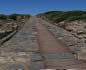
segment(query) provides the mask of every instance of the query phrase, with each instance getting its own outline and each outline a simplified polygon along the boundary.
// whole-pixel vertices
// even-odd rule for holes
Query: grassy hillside
[[[49,11],[51,12],[47,12],[37,15],[38,16],[46,18],[51,21],[55,23],[57,23],[63,21],[67,21],[68,22],[76,20],[82,20],[86,19],[86,11],[69,11],[63,12],[65,11]]]

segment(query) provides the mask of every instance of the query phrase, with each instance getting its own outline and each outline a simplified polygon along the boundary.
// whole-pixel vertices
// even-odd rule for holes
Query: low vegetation
[[[5,19],[6,21],[7,17],[7,16],[3,14],[0,14],[0,18],[1,20]]]
[[[23,19],[30,18],[30,15],[26,14],[11,14],[10,16],[9,14],[9,19],[18,20],[19,19]]]
[[[85,20],[86,18],[86,11],[65,11],[67,12],[63,11],[52,11],[44,13],[37,15],[37,16],[45,18],[49,19],[48,20],[53,22],[56,23],[63,21],[69,22],[77,20]]]
[[[5,20],[10,19],[14,20],[23,19],[30,18],[30,15],[28,14],[14,14],[8,15],[0,14],[0,20]]]
[[[0,14],[0,39],[1,39],[5,37],[11,33],[18,30],[20,28],[21,28],[26,21],[26,20],[30,18],[30,15],[26,14],[14,14],[8,15]]]

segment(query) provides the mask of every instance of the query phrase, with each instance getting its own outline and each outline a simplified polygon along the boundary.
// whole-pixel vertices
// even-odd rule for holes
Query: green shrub
[[[7,16],[3,14],[0,14],[0,19],[7,19]]]
[[[17,16],[19,16],[19,14],[13,14],[9,15],[9,18],[15,20],[17,20]]]
[[[9,18],[15,20],[19,19],[18,18],[18,15],[21,19],[25,19],[25,17],[30,18],[30,15],[26,14],[11,14],[10,16],[9,14]]]

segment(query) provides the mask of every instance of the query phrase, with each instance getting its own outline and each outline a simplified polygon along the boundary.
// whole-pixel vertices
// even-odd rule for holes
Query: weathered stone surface
[[[73,59],[75,57],[70,53],[52,53],[50,54],[44,54],[44,57],[47,59]]]
[[[77,52],[77,50],[79,50],[79,47],[85,47],[86,46],[86,43],[85,42],[86,42],[86,39],[85,38],[83,39],[83,38],[81,39],[78,37],[81,36],[81,37],[85,37],[85,33],[82,35],[82,34],[81,35],[78,35],[76,34],[79,31],[79,32],[85,32],[86,30],[84,27],[86,25],[85,22],[80,21],[80,22],[72,22],[72,23],[67,23],[68,24],[68,26],[71,26],[69,28],[72,28],[72,32],[69,31],[65,29],[58,26],[56,26],[49,23],[48,22],[42,21],[42,22],[48,28],[49,31],[51,31],[57,39],[59,39],[61,42],[63,42],[67,47],[69,47],[73,52]],[[84,24],[82,25],[82,23]],[[77,30],[75,30],[76,28]],[[80,31],[80,29],[82,30]],[[76,24],[74,25],[74,24]],[[74,28],[74,30],[73,29]],[[62,23],[63,24],[63,23]],[[67,27],[67,26],[66,26]],[[75,31],[74,30],[75,30]],[[76,32],[75,32],[76,31]]]
[[[81,49],[77,52],[77,56],[78,60],[86,60],[86,47],[81,47],[78,49]]]
[[[39,61],[37,62],[32,62],[30,68],[30,70],[39,70],[44,69],[44,63]]]
[[[0,70],[4,69],[2,70],[29,70],[28,68],[30,68],[30,70],[38,70],[46,68],[73,68],[71,67],[76,68],[86,68],[86,62],[84,62],[76,60],[69,49],[64,49],[64,47],[61,48],[58,41],[58,44],[57,44],[57,40],[60,41],[62,41],[67,47],[71,48],[71,50],[75,52],[75,51],[79,51],[80,50],[76,48],[78,47],[85,46],[85,45],[83,42],[82,45],[80,39],[74,36],[74,35],[67,31],[59,27],[57,27],[48,23],[44,21],[42,21],[38,19],[37,20],[32,18],[29,23],[28,21],[24,26],[24,28],[23,28],[13,37],[12,38],[12,39],[5,43],[4,43],[2,47],[0,47],[0,57],[1,55],[0,59],[1,63],[0,68],[3,68],[1,69]],[[39,37],[40,35],[40,41],[41,41],[43,42],[39,42],[38,39],[39,38],[36,30],[36,26],[35,23],[38,23],[39,25],[37,26],[38,30],[38,32],[40,31]],[[40,25],[38,22],[43,23],[44,26]],[[41,28],[45,30],[41,30],[40,30]],[[78,33],[82,33],[80,32],[82,31],[78,32]],[[53,46],[56,45],[59,45],[57,46]],[[42,31],[43,31],[45,32],[43,33]],[[39,44],[42,43],[44,44]],[[39,48],[41,47],[42,49]],[[67,52],[69,53],[64,53]],[[3,66],[4,64],[4,68]],[[40,26],[42,27],[39,27]],[[81,66],[82,65],[84,66]]]
[[[37,53],[32,53],[31,57],[32,59],[32,61],[42,61],[43,59],[41,54]]]
[[[15,35],[13,36],[15,37],[13,37],[8,41],[3,44],[1,48],[0,46],[0,63],[5,63],[6,63],[6,67],[4,64],[5,69],[2,70],[29,70],[25,68],[22,66],[22,62],[24,66],[28,66],[29,69],[29,65],[32,63],[30,63],[32,59],[31,60],[31,56],[32,52],[38,52],[39,48],[38,50],[39,46],[38,48],[37,37],[36,35],[38,33],[36,32],[34,23],[30,22],[25,22],[27,23],[23,26],[25,27],[23,28]],[[41,57],[37,57],[36,59],[37,59]],[[2,67],[1,66],[2,64],[0,66],[1,69]],[[7,64],[8,63],[10,64]],[[19,64],[16,64],[17,63]],[[7,67],[9,68],[6,68]]]
[[[9,64],[7,68],[7,70],[25,70],[25,67],[21,64],[10,64],[12,65]]]
[[[33,24],[29,22],[28,22],[23,26],[25,27],[21,29],[12,39],[5,43],[2,47],[4,48],[4,47],[8,49],[8,48],[15,51],[15,49],[19,48],[23,48],[23,50],[33,51],[37,51],[38,50],[38,46],[37,42],[36,33],[34,26],[35,26],[33,22]],[[28,24],[29,24],[29,25],[28,26]],[[9,47],[10,46],[12,47]]]
[[[15,30],[18,26],[17,22],[12,20],[0,20],[0,31],[9,32]]]

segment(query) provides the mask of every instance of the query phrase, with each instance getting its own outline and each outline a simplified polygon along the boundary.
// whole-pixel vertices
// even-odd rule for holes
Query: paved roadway
[[[55,38],[53,33],[49,31],[47,27],[43,24],[43,20],[39,18],[33,17],[27,22],[26,23],[22,29],[11,39],[5,43],[4,43],[0,49],[1,50],[0,53],[0,66],[1,64],[0,68],[1,68],[0,70],[3,70],[3,66],[4,66],[5,69],[4,70],[34,70],[47,69],[49,68],[54,69],[59,69],[57,68],[61,69],[74,68],[82,69],[86,69],[86,62],[84,61],[79,61],[76,59],[75,58],[72,53],[70,49],[66,47],[63,43]],[[2,58],[4,58],[5,56],[8,60],[5,61],[5,58],[3,61]],[[47,22],[44,23],[47,24]]]

